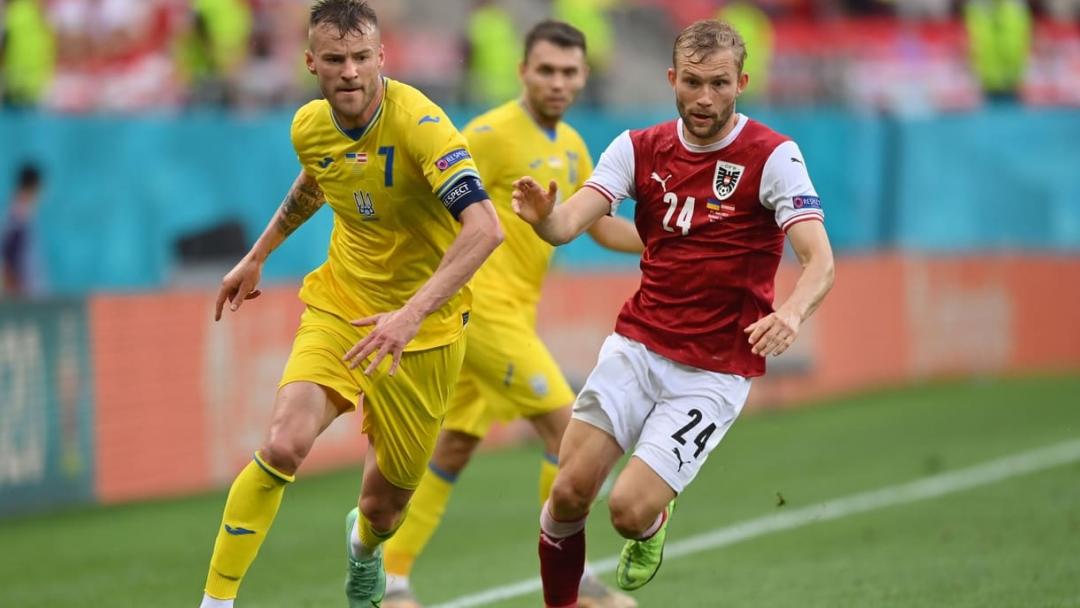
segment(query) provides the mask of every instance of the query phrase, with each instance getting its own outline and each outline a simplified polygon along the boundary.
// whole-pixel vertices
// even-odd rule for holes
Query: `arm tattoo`
[[[325,197],[318,185],[307,184],[298,179],[286,196],[279,209],[277,220],[277,226],[287,237],[313,215],[325,203]]]

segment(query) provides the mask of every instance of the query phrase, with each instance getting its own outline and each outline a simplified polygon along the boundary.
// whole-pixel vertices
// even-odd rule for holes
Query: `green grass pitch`
[[[1075,461],[940,496],[816,522],[667,560],[656,579],[636,595],[643,607],[1080,607],[1080,461]],[[681,501],[670,528],[670,544],[743,522],[810,507],[830,500],[927,478],[1025,451],[1080,438],[1080,376],[953,382],[863,395],[796,410],[749,415],[737,422]],[[0,522],[0,606],[14,608],[114,606],[196,607],[224,497],[220,492],[181,500],[58,512]],[[431,605],[537,576],[537,446],[480,454],[458,483],[443,526],[414,571],[415,589]],[[298,480],[288,491],[274,528],[245,581],[237,608],[343,607],[343,520],[359,488],[359,469]],[[615,555],[622,543],[608,523],[605,505],[598,503],[588,526],[589,555],[597,562]],[[486,605],[500,607],[541,606],[538,592]]]

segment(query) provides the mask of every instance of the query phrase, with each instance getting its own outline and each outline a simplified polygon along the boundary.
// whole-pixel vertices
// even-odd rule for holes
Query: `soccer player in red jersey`
[[[558,207],[554,182],[545,189],[528,176],[515,182],[514,208],[542,238],[556,245],[569,242],[628,197],[636,200],[635,223],[645,247],[640,266],[642,278],[639,290],[626,302],[573,409],[573,418],[560,445],[559,469],[549,500],[542,509],[539,548],[545,605],[551,608],[575,606],[585,553],[584,527],[589,508],[613,465],[629,450],[633,455],[617,479],[608,501],[612,524],[627,540],[615,576],[623,589],[637,589],[652,579],[660,565],[668,520],[677,495],[685,489],[742,410],[753,378],[765,373],[765,356],[782,354],[795,341],[801,325],[819,305],[833,283],[833,254],[824,228],[822,207],[796,143],[736,111],[736,100],[749,81],[742,67],[747,52],[741,36],[727,23],[709,20],[692,24],[676,38],[668,79],[674,91],[679,119],[619,135],[608,147],[585,186]],[[803,268],[793,292],[774,309],[774,277],[782,255],[785,234]]]

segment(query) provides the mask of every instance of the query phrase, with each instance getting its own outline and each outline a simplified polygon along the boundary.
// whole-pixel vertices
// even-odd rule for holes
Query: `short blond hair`
[[[676,37],[673,49],[673,66],[677,66],[679,55],[692,63],[700,63],[719,51],[729,49],[733,51],[738,70],[741,74],[747,54],[745,43],[738,31],[730,24],[724,21],[710,19],[697,21],[686,28]]]

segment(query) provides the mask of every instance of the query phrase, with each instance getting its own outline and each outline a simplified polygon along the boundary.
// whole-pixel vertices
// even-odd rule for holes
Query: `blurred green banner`
[[[81,300],[0,301],[0,516],[30,511],[41,507],[92,501],[94,480],[92,382],[86,304]]]

